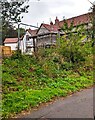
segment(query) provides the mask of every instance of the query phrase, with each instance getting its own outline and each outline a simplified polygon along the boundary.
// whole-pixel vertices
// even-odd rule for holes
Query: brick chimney
[[[51,20],[50,25],[53,25],[53,22]]]
[[[55,25],[59,26],[59,20],[56,16],[55,23]]]

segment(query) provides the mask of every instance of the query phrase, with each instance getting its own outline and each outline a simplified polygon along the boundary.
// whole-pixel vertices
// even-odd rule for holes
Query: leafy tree
[[[61,30],[65,33],[64,34],[59,40],[58,38],[58,42],[57,45],[60,41],[59,50],[59,52],[63,55],[68,62],[74,63],[78,63],[80,61],[85,61],[85,56],[87,56],[90,52],[91,54],[91,39],[89,38],[89,34],[85,28],[86,28],[85,25],[82,25],[74,27],[73,24],[73,20],[72,22],[69,27],[66,21],[64,21],[64,24]],[[90,39],[90,43],[89,41]]]
[[[24,1],[19,0],[17,3],[16,0],[12,1],[14,0],[9,1],[11,2],[1,2],[2,8],[2,10],[1,14],[2,20],[6,21],[10,21],[21,22],[21,18],[23,18],[19,15],[22,15],[20,14],[24,12],[25,13],[29,12],[27,10],[29,6],[30,5],[25,5],[25,2],[29,0],[22,0]]]
[[[22,37],[25,33],[25,29],[23,28],[19,28],[20,32],[20,37]],[[16,28],[16,32],[18,32],[18,28]]]
[[[28,6],[27,4],[28,0],[22,0],[24,1],[19,0],[19,1],[14,0],[9,1],[11,2],[5,1],[7,2],[1,2],[0,4],[1,8],[0,11],[2,22],[2,37],[3,41],[6,37],[16,37],[17,35],[17,31],[15,30],[12,22],[16,22],[17,23],[22,21],[20,20],[24,17],[21,16],[21,13],[27,13],[28,11],[29,4]]]

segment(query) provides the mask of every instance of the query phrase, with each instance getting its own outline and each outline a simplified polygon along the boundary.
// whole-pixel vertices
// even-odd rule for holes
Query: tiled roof
[[[91,13],[86,13],[88,14],[83,14],[78,16],[67,19],[66,20],[67,24],[68,22],[68,26],[70,26],[70,24],[73,20],[74,24],[74,26],[75,26],[83,24],[88,23],[91,21]],[[59,22],[59,26],[62,27],[64,23],[64,20]]]
[[[55,25],[43,24],[43,26],[51,32],[54,31],[52,32],[57,32],[59,27]]]
[[[49,32],[58,32],[58,29],[62,27],[64,25],[64,21],[65,20],[60,21],[59,21],[57,17],[56,20],[57,18],[57,22],[60,22],[57,24],[49,24],[51,25],[47,24],[43,24],[45,23],[41,24],[41,26],[40,25],[39,29],[31,30],[30,28],[25,31],[28,31],[32,36],[36,36],[38,32],[41,27],[43,25]],[[92,13],[88,13],[84,14],[74,17],[67,19],[65,21],[69,24],[67,25],[70,26],[71,22],[74,22],[74,26],[76,26],[82,24],[89,23],[91,20]],[[5,43],[16,43],[18,40],[18,38],[6,38],[4,42]]]
[[[69,27],[72,21],[74,25],[75,26],[83,24],[88,23],[91,21],[91,13],[88,13],[84,14],[74,17],[73,17],[65,20],[67,23]],[[58,24],[56,24],[56,23],[51,25],[52,24],[48,25],[50,24],[43,24],[45,23],[41,24],[40,28],[38,30],[42,27],[41,26],[43,26],[50,32],[58,32],[58,29],[62,27],[64,24],[65,23],[64,20],[60,21],[59,21],[57,17],[56,18]],[[58,22],[59,22],[60,23],[58,23]]]
[[[49,32],[58,32],[59,27],[53,24],[52,25],[50,24],[51,25],[42,23],[37,31],[36,35],[37,33],[38,35],[38,31],[41,29],[42,29],[46,28],[48,31]],[[44,28],[42,28],[43,25]],[[44,34],[46,33],[41,33]]]
[[[6,38],[4,42],[5,43],[17,43],[18,42],[18,38]]]
[[[40,29],[41,29],[42,25],[43,26],[50,32],[58,32],[58,29],[62,27],[64,24],[64,20],[61,20],[63,21],[59,21],[57,17],[56,16],[56,20],[58,24],[47,24],[42,23],[40,26],[39,29],[33,30],[29,29],[28,28],[28,32],[33,36],[36,36],[39,30]],[[74,27],[75,26],[82,24],[89,23],[91,20],[91,13],[87,13],[85,14],[84,14],[74,17],[67,19],[65,21],[69,24],[68,25],[69,27],[72,21],[74,23]],[[58,23],[58,22],[59,22],[60,23]]]
[[[30,28],[26,30],[33,36],[35,36],[37,32],[37,29],[33,30],[31,30]]]

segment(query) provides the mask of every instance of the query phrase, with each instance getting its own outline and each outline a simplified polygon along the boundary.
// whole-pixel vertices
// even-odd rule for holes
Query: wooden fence
[[[0,46],[0,57],[4,56],[5,57],[13,55],[12,54],[11,47],[9,46]]]

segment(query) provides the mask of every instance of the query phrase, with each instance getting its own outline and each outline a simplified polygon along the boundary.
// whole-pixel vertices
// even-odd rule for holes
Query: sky
[[[28,5],[29,3],[29,6],[28,13],[21,14],[23,15],[22,23],[24,23],[40,27],[41,23],[45,23],[49,24],[51,20],[54,24],[56,16],[57,16],[60,21],[64,19],[63,18],[67,19],[68,18],[74,17],[79,15],[84,14],[88,12],[92,5],[88,2],[88,0],[29,0]],[[94,2],[94,0],[90,0],[92,2]],[[33,29],[35,28],[30,28]]]

